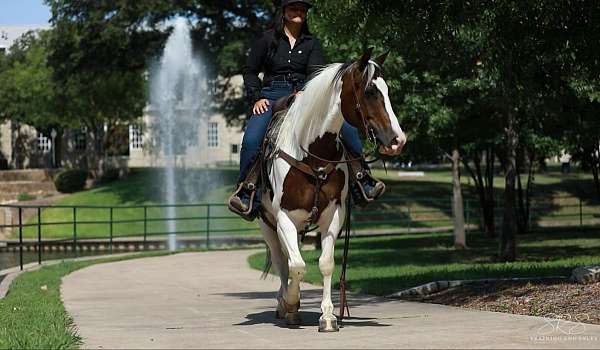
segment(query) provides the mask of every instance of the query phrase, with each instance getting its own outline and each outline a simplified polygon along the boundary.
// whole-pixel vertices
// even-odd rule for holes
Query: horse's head
[[[386,53],[371,61],[371,57],[373,49],[369,48],[360,59],[350,65],[344,72],[342,77],[341,108],[345,120],[358,129],[364,137],[374,139],[379,145],[379,152],[388,155],[396,155],[400,153],[406,141],[406,137],[400,126],[396,116],[392,108],[388,94],[388,87],[382,76],[381,71],[384,62],[387,57]]]

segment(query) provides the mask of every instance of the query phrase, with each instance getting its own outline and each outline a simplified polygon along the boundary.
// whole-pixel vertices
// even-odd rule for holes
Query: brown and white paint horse
[[[332,64],[325,67],[307,83],[303,91],[286,111],[275,144],[276,149],[282,150],[296,159],[305,162],[314,169],[326,166],[327,162],[317,159],[342,160],[344,156],[343,148],[337,139],[344,120],[359,129],[363,136],[374,135],[379,145],[380,152],[386,154],[398,154],[407,140],[392,109],[388,95],[388,88],[380,72],[387,53],[372,61],[370,48],[359,60],[351,64]],[[299,324],[300,282],[305,272],[305,264],[299,248],[299,233],[303,228],[315,201],[315,179],[300,171],[280,157],[274,159],[268,170],[272,193],[268,189],[262,196],[262,203],[268,223],[260,222],[262,232],[269,249],[271,261],[281,280],[276,314],[280,318],[285,318],[289,324]],[[338,331],[337,320],[333,313],[334,308],[331,297],[331,282],[334,269],[334,243],[344,223],[349,182],[349,171],[346,163],[339,163],[322,183],[319,194],[317,224],[321,233],[322,252],[318,262],[323,278],[323,293],[319,331]]]

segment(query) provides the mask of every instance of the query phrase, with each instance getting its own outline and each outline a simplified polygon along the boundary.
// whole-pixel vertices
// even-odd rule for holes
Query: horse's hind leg
[[[319,332],[334,332],[339,331],[336,317],[333,313],[334,308],[331,296],[331,287],[332,275],[334,271],[334,247],[337,236],[343,224],[345,208],[335,206],[327,232],[322,234],[321,242],[322,246],[322,252],[319,261],[319,266],[323,279],[323,293],[321,307],[322,315],[319,320]]]
[[[285,318],[286,311],[282,303],[283,297],[287,292],[287,287],[289,275],[289,271],[287,259],[283,254],[276,232],[270,227],[262,221],[260,221],[261,230],[265,241],[269,249],[272,263],[272,265],[279,276],[281,282],[277,298],[276,318],[280,319]]]

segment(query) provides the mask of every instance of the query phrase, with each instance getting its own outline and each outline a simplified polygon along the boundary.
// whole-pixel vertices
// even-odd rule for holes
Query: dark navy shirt
[[[302,34],[297,39],[292,49],[286,35],[278,41],[276,48],[272,47],[274,31],[270,30],[264,33],[250,49],[243,70],[244,84],[248,98],[253,102],[263,97],[260,92],[263,86],[267,86],[274,80],[285,80],[294,83],[303,81],[326,63],[320,41],[312,35]],[[258,76],[259,72],[264,72],[263,83]]]

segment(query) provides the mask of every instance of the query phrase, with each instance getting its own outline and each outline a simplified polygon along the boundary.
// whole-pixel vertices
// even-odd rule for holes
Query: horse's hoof
[[[337,319],[334,315],[333,318],[320,317],[319,322],[319,332],[338,332],[339,328],[337,323]]]
[[[277,319],[282,319],[286,318],[286,314],[291,313],[297,313],[300,307],[300,302],[293,306],[287,304],[283,298],[278,298],[278,304],[277,306],[275,315]]]
[[[285,315],[285,317],[287,325],[300,325],[301,323],[301,319],[299,313],[300,312],[287,312]]]
[[[278,306],[275,313],[276,319],[284,319],[285,317],[286,312],[285,309],[280,308],[279,304]]]

